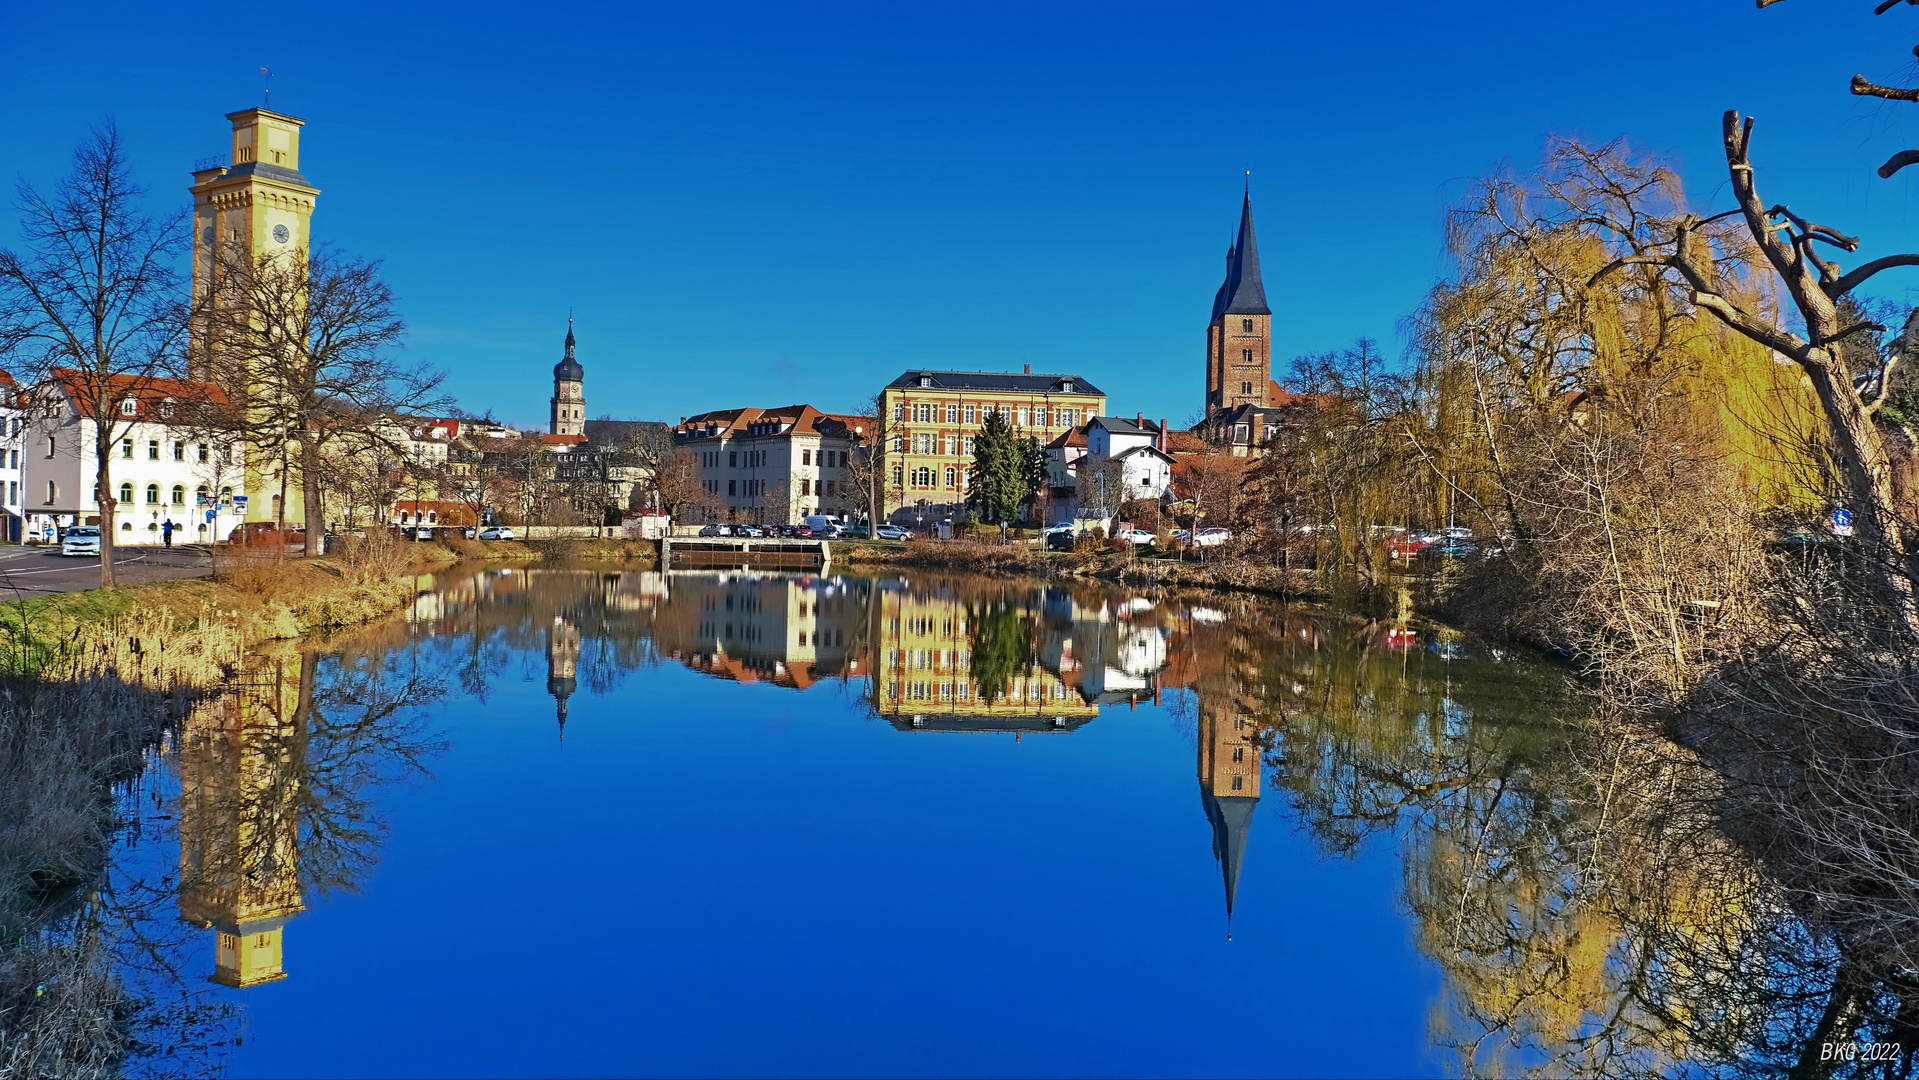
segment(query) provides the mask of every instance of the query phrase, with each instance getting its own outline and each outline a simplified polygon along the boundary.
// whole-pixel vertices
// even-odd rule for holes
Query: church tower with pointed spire
[[[1271,377],[1270,328],[1271,314],[1263,289],[1248,190],[1244,199],[1236,241],[1227,251],[1225,280],[1217,292],[1207,333],[1206,411],[1209,415],[1244,404],[1266,406]]]
[[[575,355],[576,346],[571,317],[566,336],[564,358],[554,369],[554,392],[551,400],[550,433],[557,435],[581,435],[584,431],[583,369]]]
[[[576,673],[581,651],[581,636],[578,630],[562,616],[556,615],[547,633],[548,692],[556,699],[556,713],[560,738],[564,738],[564,726],[568,717],[568,700],[577,688]]]

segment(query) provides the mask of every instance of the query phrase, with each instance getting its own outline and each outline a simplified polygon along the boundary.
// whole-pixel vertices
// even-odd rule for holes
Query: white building
[[[0,370],[0,511],[0,539],[18,543],[24,539],[23,486],[21,469],[26,421],[26,412],[19,399],[19,390],[10,374]]]
[[[119,501],[112,524],[116,544],[127,545],[161,544],[163,523],[173,521],[175,543],[202,543],[223,541],[246,514],[233,503],[236,493],[243,494],[243,442],[224,419],[228,402],[218,386],[156,377],[115,376],[111,383],[117,404],[110,422],[115,449],[110,471]],[[96,489],[96,422],[79,372],[56,368],[23,432],[21,494],[30,539],[51,539],[55,525],[100,523],[101,509]]]
[[[1086,459],[1078,470],[1081,478],[1094,477],[1102,481],[1116,472],[1124,491],[1106,494],[1111,506],[1128,499],[1142,498],[1159,499],[1170,496],[1174,458],[1165,450],[1165,423],[1156,425],[1145,420],[1143,414],[1132,420],[1105,416],[1095,417],[1088,426]],[[1116,464],[1117,470],[1102,467],[1109,462]]]
[[[715,504],[727,507],[720,520],[769,524],[790,524],[815,514],[844,515],[852,510],[855,500],[849,463],[855,443],[852,418],[821,412],[808,404],[771,409],[746,408],[715,411],[684,419],[672,431],[677,446],[696,455],[704,484]]]

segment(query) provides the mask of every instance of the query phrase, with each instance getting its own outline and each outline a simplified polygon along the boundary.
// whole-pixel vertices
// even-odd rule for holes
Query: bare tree
[[[162,373],[188,326],[177,301],[178,278],[172,262],[187,238],[184,216],[153,217],[140,208],[146,190],[134,184],[116,128],[110,123],[75,150],[73,170],[49,196],[22,183],[17,204],[27,251],[0,250],[0,357],[17,366],[24,383],[43,383],[59,367],[78,408],[94,420],[95,485],[101,517],[101,587],[114,587],[115,509],[112,448],[138,418],[120,416],[119,402],[142,391],[150,378]]]
[[[352,259],[324,248],[301,255],[268,253],[253,257],[230,255],[227,278],[233,302],[221,304],[213,314],[214,370],[236,402],[244,402],[249,440],[261,460],[276,458],[298,466],[308,555],[319,555],[325,524],[322,487],[327,453],[386,453],[405,458],[411,450],[409,434],[393,418],[398,414],[434,412],[449,403],[439,392],[444,373],[398,362],[391,354],[406,332],[390,289],[378,276],[378,262]]]
[[[898,425],[886,408],[883,395],[875,395],[851,415],[851,425],[847,433],[851,448],[844,471],[854,504],[865,513],[870,527],[887,521],[887,505],[903,495],[904,484],[893,477],[892,463],[904,449],[893,446]]]
[[[1722,137],[1736,208],[1704,219],[1688,212],[1673,224],[1671,241],[1660,250],[1621,256],[1592,277],[1595,282],[1618,268],[1634,264],[1665,267],[1677,272],[1690,291],[1690,300],[1739,333],[1795,363],[1808,377],[1824,411],[1830,442],[1861,546],[1866,550],[1877,598],[1908,630],[1919,631],[1919,614],[1913,607],[1915,585],[1919,585],[1919,527],[1898,512],[1892,464],[1872,417],[1885,402],[1893,371],[1885,370],[1872,399],[1861,398],[1843,344],[1853,334],[1887,329],[1875,322],[1842,323],[1839,301],[1882,270],[1919,264],[1919,254],[1897,254],[1874,259],[1848,272],[1817,254],[1817,243],[1853,252],[1860,241],[1794,213],[1782,204],[1768,207],[1758,194],[1750,154],[1753,120],[1730,110],[1722,117]],[[1742,291],[1731,277],[1739,264],[1737,245],[1751,245],[1782,283],[1807,332],[1803,336],[1779,324],[1767,311],[1734,299]],[[1745,234],[1734,242],[1707,227],[1734,214],[1744,218]]]

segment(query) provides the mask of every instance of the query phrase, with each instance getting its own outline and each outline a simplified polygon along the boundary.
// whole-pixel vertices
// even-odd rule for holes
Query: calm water
[[[106,919],[152,1015],[150,1069],[223,1067],[230,1075],[763,1074],[1435,1074],[1459,1070],[1460,996],[1477,993],[1434,942],[1458,942],[1468,907],[1453,888],[1484,855],[1486,821],[1522,802],[1506,787],[1550,754],[1570,701],[1557,672],[1439,635],[1255,600],[932,575],[862,578],[495,570],[441,579],[405,617],[373,632],[261,658],[242,694],[197,712],[133,796],[141,823],[117,855]]]

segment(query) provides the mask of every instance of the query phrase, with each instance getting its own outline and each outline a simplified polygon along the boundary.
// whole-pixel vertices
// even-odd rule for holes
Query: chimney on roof
[[[685,425],[687,417],[682,416],[679,422],[681,426]]]
[[[1031,375],[1030,367],[1030,363],[1028,363],[1023,365],[1023,370],[1024,374]]]
[[[1163,452],[1167,452],[1167,419],[1161,418],[1159,422],[1160,428],[1157,439],[1158,448]]]
[[[1143,429],[1145,426],[1143,412],[1138,412],[1136,415],[1136,426],[1137,426]]]

